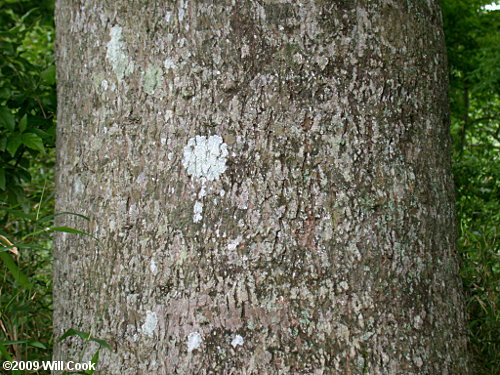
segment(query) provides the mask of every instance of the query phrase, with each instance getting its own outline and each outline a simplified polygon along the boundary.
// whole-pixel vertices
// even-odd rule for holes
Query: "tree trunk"
[[[438,0],[171,1],[58,1],[56,9],[59,106],[58,131],[57,210],[85,214],[90,222],[74,217],[59,218],[59,223],[87,231],[97,238],[64,233],[56,238],[54,269],[54,321],[56,338],[71,327],[109,341],[116,351],[102,350],[97,374],[468,374],[462,293],[457,264],[453,184],[450,172],[446,59]],[[74,337],[57,344],[54,357],[62,361],[88,357],[95,350]]]

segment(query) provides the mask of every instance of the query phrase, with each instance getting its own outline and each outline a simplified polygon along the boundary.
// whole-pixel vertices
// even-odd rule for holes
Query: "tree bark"
[[[97,238],[63,233],[56,238],[54,266],[54,330],[56,338],[71,327],[109,341],[116,351],[101,351],[97,374],[468,374],[461,282],[458,275],[453,187],[450,171],[446,58],[438,0],[171,1],[96,1],[58,0],[56,7],[58,80],[57,210],[85,214],[89,223],[77,217],[59,217],[59,223],[85,230]],[[95,348],[75,338],[62,341],[55,348],[55,359],[68,360],[90,356]]]

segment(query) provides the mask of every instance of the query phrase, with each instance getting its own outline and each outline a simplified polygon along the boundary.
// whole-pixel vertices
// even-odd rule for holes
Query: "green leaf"
[[[3,87],[1,88],[0,89],[0,97],[1,99],[5,99],[9,98],[11,94],[11,90],[7,87]]]
[[[3,51],[3,54],[6,55],[11,56],[15,54],[15,49],[13,44],[8,42],[2,42],[0,43],[0,47]]]
[[[93,356],[91,360],[91,363],[96,364],[98,362],[99,358],[99,350],[97,350],[95,354]]]
[[[47,347],[45,345],[38,341],[34,340],[18,340],[14,341],[0,341],[0,345],[2,346],[15,345],[26,344],[30,346],[36,347],[42,349],[47,349]]]
[[[8,360],[8,361],[12,361],[12,358],[7,349],[4,345],[0,344],[0,354],[2,354],[2,357]]]
[[[9,192],[9,198],[11,202],[22,202],[25,200],[25,196],[24,191],[20,186],[8,184],[6,187]]]
[[[1,109],[0,107],[0,125],[1,125],[5,128],[12,131],[15,129],[15,120],[13,115],[10,110],[6,107],[2,107]]]
[[[26,169],[30,167],[30,163],[28,158],[19,158],[18,157],[17,162],[19,165],[21,167]]]
[[[18,168],[16,171],[17,177],[21,180],[25,182],[30,182],[31,180],[31,176],[28,171],[24,170],[25,169]]]
[[[24,24],[26,21],[26,20],[30,15],[38,10],[38,8],[34,7],[36,8],[33,8],[28,11],[20,18],[20,22],[24,25]]]
[[[75,336],[77,336],[85,340],[89,340],[92,334],[81,331],[80,331],[70,328],[58,339],[58,342],[61,342],[68,337]]]
[[[19,130],[21,133],[25,131],[26,130],[28,121],[27,120],[27,114],[25,114],[22,118],[19,123]]]
[[[7,138],[3,137],[0,140],[0,151],[2,151],[2,152],[6,150],[7,142]]]
[[[33,133],[25,133],[23,134],[22,135],[22,143],[29,148],[35,150],[43,152],[45,152],[45,150],[42,139],[37,135]]]
[[[7,146],[6,148],[9,153],[12,157],[14,157],[19,147],[23,142],[23,140],[20,134],[13,134],[8,138],[7,142]]]
[[[40,75],[41,77],[47,84],[52,85],[56,82],[56,69],[54,65],[52,65],[43,71]]]
[[[94,354],[91,360],[91,363],[95,365],[96,364],[98,363],[99,359],[99,350],[97,350]],[[86,374],[91,375],[94,373],[94,372],[95,371],[90,369],[85,371]]]
[[[50,230],[53,231],[63,232],[77,234],[86,235],[90,236],[90,234],[82,231],[77,230],[73,228],[63,226],[61,227],[50,227]]]
[[[28,342],[28,340],[16,340],[12,341],[13,340],[9,341],[2,341],[1,340],[0,345],[8,346],[6,345],[14,345],[23,344]]]
[[[71,215],[79,217],[84,219],[85,220],[90,221],[90,219],[86,216],[80,214],[69,212],[59,212],[61,213],[51,214],[43,217],[38,220],[39,223],[45,221],[49,220],[57,216],[64,215]]]
[[[29,342],[28,340],[28,345],[34,347],[36,347],[42,349],[47,349],[47,347],[45,345],[38,341],[30,340]]]
[[[19,284],[21,286],[29,290],[32,286],[28,279],[28,277],[21,271],[12,258],[8,253],[4,252],[0,252],[0,258],[4,263],[7,268],[14,278]]]
[[[34,220],[34,215],[32,214],[26,213],[21,210],[7,208],[5,211],[13,215],[14,217],[19,218],[24,218],[30,220]]]
[[[113,350],[107,342],[103,340],[95,338],[89,333],[80,331],[73,329],[69,329],[59,338],[58,342],[62,341],[66,338],[72,336],[77,336],[83,339],[88,341],[92,341],[97,343],[103,347],[113,351]]]
[[[0,190],[5,190],[6,185],[5,174],[5,170],[4,168],[0,168]]]
[[[0,246],[0,252],[5,252],[12,248],[18,248],[16,249],[24,248],[28,248],[40,250],[45,250],[47,249],[43,247],[35,244],[30,244],[16,243],[12,244],[14,245],[6,246]]]
[[[51,136],[47,133],[44,131],[40,129],[34,128],[32,128],[28,130],[30,131],[28,132],[33,133],[37,135],[41,138],[43,139],[46,138],[50,138]],[[43,125],[51,124],[50,123],[50,121],[46,121]]]

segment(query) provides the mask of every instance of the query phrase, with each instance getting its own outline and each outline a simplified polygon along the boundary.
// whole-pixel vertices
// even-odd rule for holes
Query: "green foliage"
[[[484,11],[481,6],[492,2],[488,0],[442,0],[443,16],[450,73],[450,97],[452,124],[452,134],[456,152],[462,153],[468,142],[465,138],[472,134],[482,137],[488,135],[498,140],[498,124],[500,120],[499,110],[500,84],[500,20],[499,11]],[[489,139],[486,149],[492,143]]]
[[[25,201],[26,193],[23,184],[29,184],[31,180],[30,165],[35,161],[42,161],[47,149],[54,148],[56,102],[54,56],[53,57],[54,32],[50,2],[18,1],[0,0],[0,48],[1,52],[0,67],[0,201],[14,204]]]
[[[52,1],[26,1],[0,0],[0,276],[0,359],[35,360],[49,360],[52,355],[52,327],[51,230],[44,230],[51,226],[54,198],[53,193],[55,121],[56,102],[53,48],[54,33],[52,9]]]
[[[467,295],[467,308],[469,316],[469,329],[470,343],[476,366],[475,374],[500,374],[500,330],[499,301],[500,260],[498,236],[500,228],[500,161],[499,157],[500,143],[500,129],[498,125],[500,118],[500,11],[485,11],[481,7],[491,1],[471,0],[443,0],[443,15],[450,69],[451,130],[454,143],[454,172],[457,196],[457,209],[459,224],[459,247],[462,257],[462,277]]]
[[[461,272],[468,296],[467,304],[470,321],[469,325],[471,344],[478,368],[478,374],[498,374],[500,370],[500,362],[498,356],[500,352],[499,295],[500,266],[499,253],[500,204],[498,198],[500,194],[500,161],[497,157],[492,160],[478,158],[467,154],[463,158],[455,163],[455,172],[457,188],[457,208],[459,219],[459,244],[462,256],[463,264]]]
[[[53,173],[35,175],[31,182],[30,189],[26,189],[29,195],[30,210],[21,209],[22,204],[8,206],[4,205],[0,208],[5,212],[0,232],[0,273],[2,277],[0,281],[0,360],[50,360],[52,352],[52,336],[51,331],[52,321],[52,303],[51,252],[52,242],[49,230],[45,230],[50,224],[50,215],[53,209],[53,194],[44,189],[45,181],[52,178]],[[29,236],[34,232],[39,232],[35,235]]]

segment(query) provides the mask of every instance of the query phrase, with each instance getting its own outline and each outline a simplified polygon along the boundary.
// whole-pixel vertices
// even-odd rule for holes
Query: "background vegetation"
[[[52,345],[51,328],[51,241],[49,233],[45,228],[50,227],[53,210],[53,189],[56,98],[55,87],[53,6],[50,1],[24,1],[0,0],[0,359],[42,360],[50,358]]]
[[[442,0],[442,6],[450,73],[451,130],[454,145],[453,162],[457,199],[456,204],[459,228],[459,247],[462,258],[461,274],[467,296],[467,309],[469,316],[469,332],[471,348],[476,362],[476,374],[500,374],[500,319],[499,315],[500,269],[499,236],[500,224],[500,63],[500,10],[486,12],[480,8],[491,1],[471,0]]]
[[[54,199],[54,154],[56,99],[55,87],[53,0],[0,0],[0,359],[47,360],[51,358],[52,338],[51,311],[51,233],[58,230],[72,231],[68,228],[56,228],[52,226]],[[459,226],[459,246],[462,259],[461,273],[467,296],[470,344],[475,360],[475,375],[500,375],[500,354],[499,289],[500,271],[498,233],[500,226],[500,126],[500,11],[486,11],[482,8],[489,0],[442,0],[444,22],[450,70],[451,131],[454,145],[453,158]]]

